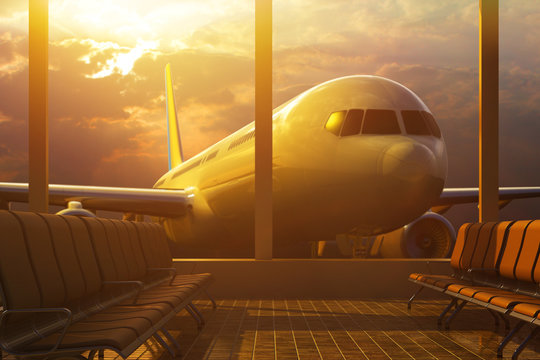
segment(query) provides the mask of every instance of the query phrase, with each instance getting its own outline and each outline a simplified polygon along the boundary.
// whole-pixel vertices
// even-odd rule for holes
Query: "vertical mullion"
[[[498,153],[499,81],[498,69],[499,65],[499,14],[499,0],[479,0],[479,89],[479,222],[498,221],[498,161],[499,157]]]
[[[29,202],[30,210],[38,212],[48,212],[48,0],[29,0],[29,119]]]
[[[255,7],[255,260],[272,260],[272,0],[255,0]]]

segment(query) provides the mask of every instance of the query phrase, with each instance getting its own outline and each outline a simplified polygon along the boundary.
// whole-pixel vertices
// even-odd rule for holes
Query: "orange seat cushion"
[[[540,311],[540,304],[522,303],[516,305],[512,310],[521,314],[533,317],[537,316],[537,315]]]
[[[481,301],[486,302],[490,302],[491,299],[495,297],[501,297],[505,296],[510,297],[514,295],[515,295],[515,293],[508,291],[493,288],[485,291],[480,291],[474,294],[474,298]]]
[[[540,304],[540,299],[536,299],[532,297],[525,295],[521,295],[513,294],[509,296],[497,296],[493,298],[490,302],[494,305],[502,307],[507,308],[511,307],[517,303],[532,303],[532,304],[536,303]]]
[[[469,284],[464,284],[456,283],[448,286],[447,290],[451,292],[458,293],[463,289],[470,286],[470,282]]]
[[[411,273],[409,276],[410,279],[417,280],[418,277],[422,275],[423,274],[415,273]]]

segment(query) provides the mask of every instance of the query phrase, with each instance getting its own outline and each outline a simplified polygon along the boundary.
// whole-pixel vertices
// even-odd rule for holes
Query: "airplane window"
[[[345,117],[346,111],[339,111],[331,114],[328,119],[325,126],[325,129],[338,136],[340,135],[341,130]]]
[[[401,113],[404,123],[407,134],[414,135],[432,135],[422,115],[419,111],[411,110],[402,110]]]
[[[216,157],[218,152],[218,150],[215,151],[208,155],[205,161],[208,161]]]
[[[346,136],[359,134],[362,124],[363,117],[364,113],[364,110],[358,109],[350,109],[347,113],[341,132],[341,136]]]
[[[255,132],[256,131],[252,130],[250,132],[240,137],[235,140],[229,145],[228,150],[231,150],[254,138],[255,134]]]
[[[421,112],[429,127],[434,136],[438,137],[436,138],[441,138],[441,132],[433,116],[433,115],[428,112],[424,111]]]
[[[391,110],[368,109],[365,116],[364,120],[364,124],[362,130],[362,134],[399,134],[401,133],[397,119],[395,111]]]
[[[181,175],[198,166],[201,164],[202,159],[200,159],[196,161],[179,170],[174,174],[173,175],[171,179],[173,179]]]

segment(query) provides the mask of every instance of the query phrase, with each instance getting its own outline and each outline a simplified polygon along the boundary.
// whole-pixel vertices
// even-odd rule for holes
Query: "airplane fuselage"
[[[387,232],[402,227],[424,213],[438,198],[443,188],[447,170],[446,150],[443,138],[429,110],[419,97],[400,84],[380,77],[366,76],[350,76],[329,81],[306,91],[273,111],[273,187],[274,241],[277,246],[298,242],[325,240],[332,239],[335,235],[356,229],[359,234],[368,236]],[[179,243],[222,246],[232,246],[252,243],[254,216],[254,122],[246,126],[169,171],[155,184],[155,188],[190,190],[193,195],[191,216],[176,219],[162,219],[170,237]]]

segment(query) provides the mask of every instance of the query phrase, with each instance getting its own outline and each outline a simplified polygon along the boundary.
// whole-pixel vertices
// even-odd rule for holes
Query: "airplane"
[[[447,257],[452,248],[456,233],[449,221],[440,214],[453,205],[478,201],[478,188],[444,189],[447,172],[447,154],[443,136],[431,111],[415,93],[397,82],[378,76],[353,75],[335,79],[316,85],[273,110],[273,235],[275,257],[292,257],[319,243],[318,254],[323,254],[326,240],[335,239],[343,253],[350,253],[351,243],[343,233],[370,240],[371,255],[386,257]],[[62,185],[49,185],[50,205],[65,205],[71,201],[79,201],[85,210],[106,210],[151,215],[163,225],[169,237],[180,249],[182,256],[231,257],[252,256],[254,227],[254,121],[191,158],[184,161],[170,68],[168,64],[165,69],[169,156],[169,170],[149,189]],[[0,183],[0,205],[28,201],[28,185],[17,183]],[[499,188],[499,201],[503,205],[514,199],[540,196],[540,187]],[[64,214],[80,214],[80,206],[63,210]]]

